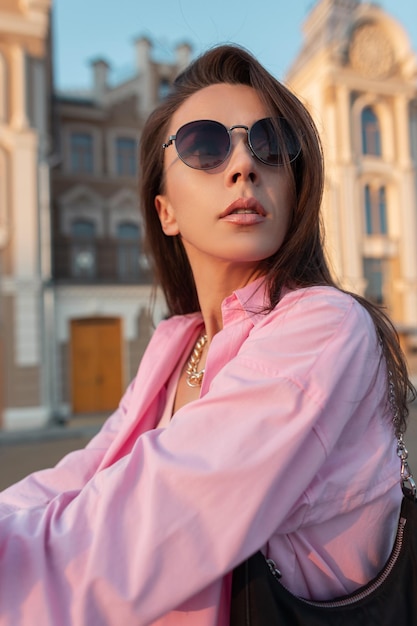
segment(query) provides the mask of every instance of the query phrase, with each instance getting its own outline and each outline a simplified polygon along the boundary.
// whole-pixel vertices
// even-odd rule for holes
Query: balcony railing
[[[152,284],[152,275],[146,257],[141,251],[140,242],[132,241],[108,239],[99,239],[59,237],[55,239],[53,250],[53,275],[54,281],[76,284],[112,284],[116,283],[131,284]]]

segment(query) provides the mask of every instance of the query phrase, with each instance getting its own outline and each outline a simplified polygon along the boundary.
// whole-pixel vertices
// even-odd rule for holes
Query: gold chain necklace
[[[203,350],[207,342],[207,335],[202,335],[197,341],[194,347],[191,355],[186,367],[186,381],[189,387],[197,387],[201,386],[205,370],[203,369],[199,371],[197,370],[202,354]]]

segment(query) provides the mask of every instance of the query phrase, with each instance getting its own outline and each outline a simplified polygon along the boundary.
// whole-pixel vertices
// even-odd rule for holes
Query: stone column
[[[402,324],[406,327],[417,329],[417,204],[416,181],[417,173],[411,158],[410,131],[410,115],[408,98],[403,95],[398,95],[395,100],[396,153],[397,153],[400,207],[401,211],[401,240],[399,248],[400,252],[403,299],[404,307]]]
[[[339,206],[341,234],[340,240],[343,246],[342,254],[343,272],[342,282],[344,287],[363,295],[365,285],[363,275],[361,245],[361,233],[360,212],[361,201],[358,188],[356,167],[353,160],[352,143],[352,122],[350,96],[350,90],[345,86],[337,86],[337,110],[336,117],[338,142],[337,147],[339,158],[340,202]]]
[[[26,109],[27,96],[26,91],[26,58],[22,47],[15,45],[12,49],[11,54],[12,60],[11,81],[12,101],[11,106],[12,110],[11,121],[11,125],[14,130],[21,130],[25,129],[29,126]]]

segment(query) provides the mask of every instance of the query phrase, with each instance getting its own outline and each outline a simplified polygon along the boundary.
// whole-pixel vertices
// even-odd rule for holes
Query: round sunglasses
[[[295,133],[284,118],[265,118],[255,122],[250,128],[244,125],[235,125],[228,128],[219,122],[211,120],[199,120],[190,122],[180,127],[175,135],[171,135],[161,147],[165,149],[175,142],[175,148],[180,159],[189,167],[200,170],[209,170],[221,165],[228,157],[231,151],[231,132],[236,129],[242,129],[246,131],[248,145],[252,154],[260,161],[266,165],[275,166],[282,166],[287,158],[289,164],[296,159],[301,151],[300,143]]]

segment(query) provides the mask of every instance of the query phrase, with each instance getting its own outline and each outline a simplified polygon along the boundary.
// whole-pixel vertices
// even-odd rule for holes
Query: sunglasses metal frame
[[[266,121],[283,120],[293,132],[285,118],[273,118],[269,117],[258,120],[250,127],[238,124],[228,128],[223,124],[215,120],[201,119],[203,120],[194,120],[185,124],[178,129],[176,135],[170,135],[165,143],[162,144],[162,148],[166,149],[175,142],[175,146],[177,154],[181,161],[190,168],[203,171],[213,169],[223,164],[230,155],[232,147],[232,141],[231,132],[236,129],[241,129],[246,131],[247,135],[247,143],[251,153],[255,158],[264,164],[273,167],[279,167],[283,165],[282,163],[272,163],[260,157],[256,152],[251,141],[251,133],[254,127],[260,122]],[[229,144],[227,152],[222,160],[213,165],[205,167],[197,167],[187,162],[183,157],[177,147],[176,140],[178,133],[184,128],[196,124],[203,123],[201,122],[206,122],[218,125],[226,131],[229,137]],[[289,158],[288,162],[291,163],[297,159],[301,151],[301,145],[299,144],[297,153],[293,156]],[[293,138],[296,138],[295,133]]]

